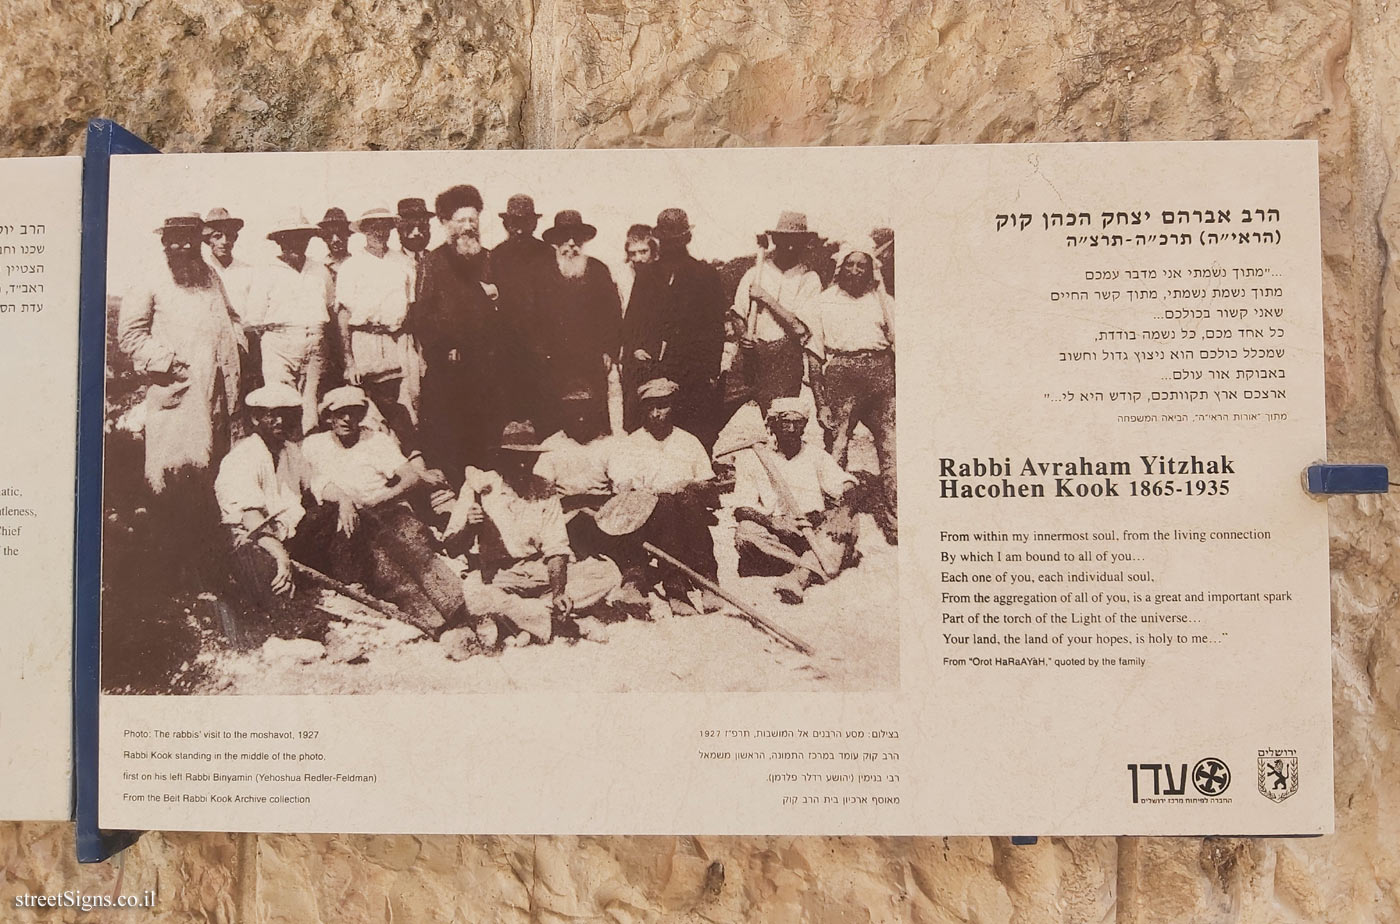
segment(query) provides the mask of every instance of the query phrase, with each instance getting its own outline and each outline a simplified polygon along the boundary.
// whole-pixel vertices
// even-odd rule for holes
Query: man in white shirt
[[[326,247],[327,253],[325,264],[333,279],[341,266],[349,257],[349,241],[353,231],[352,225],[343,209],[333,206],[327,209],[323,217],[317,224],[319,235]]]
[[[467,620],[459,574],[439,553],[439,544],[407,502],[425,489],[443,488],[446,484],[440,473],[427,470],[412,458],[405,457],[391,435],[362,426],[370,400],[358,386],[343,386],[327,392],[320,404],[331,430],[307,437],[301,449],[308,467],[308,486],[317,501],[335,506],[338,530],[347,537],[362,533],[373,555],[374,571],[368,578],[371,589],[406,611],[417,626],[435,637]]]
[[[871,433],[877,455],[885,507],[876,517],[890,542],[897,540],[897,491],[895,427],[894,299],[879,285],[873,247],[866,248],[845,248],[837,254],[837,270],[832,284],[813,303],[807,348],[815,359],[813,387],[823,428],[828,431],[832,454],[841,466],[847,466],[850,439],[857,425],[863,423]]]
[[[314,537],[316,529],[304,529],[307,513],[302,497],[308,483],[308,471],[296,437],[302,397],[292,388],[276,383],[250,391],[245,400],[254,433],[238,441],[222,461],[213,486],[223,525],[228,529],[233,551],[233,569],[238,585],[257,607],[264,610],[291,596],[294,588],[292,558],[321,568],[307,556],[321,557],[324,536]]]
[[[274,262],[261,270],[259,283],[254,285],[250,304],[248,324],[259,331],[264,384],[279,383],[293,386],[303,397],[302,431],[309,432],[317,425],[317,398],[324,362],[324,340],[334,298],[331,277],[324,264],[306,259],[306,250],[311,238],[322,232],[298,213],[278,224],[267,236],[279,246],[282,252]]]
[[[757,264],[741,277],[732,310],[741,325],[740,344],[744,375],[761,409],[766,411],[773,398],[797,396],[803,383],[804,365],[802,346],[808,335],[806,318],[812,301],[821,291],[821,279],[804,263],[817,234],[808,230],[805,214],[784,211],[775,227],[759,237],[761,250]]]
[[[204,219],[203,239],[209,253],[208,262],[222,283],[232,316],[237,323],[237,333],[239,338],[240,380],[243,388],[250,390],[260,378],[260,363],[256,338],[249,338],[243,328],[254,278],[254,271],[251,265],[235,256],[234,248],[244,224],[243,219],[232,217],[225,208],[213,208]]]
[[[251,265],[235,256],[234,249],[244,224],[243,219],[232,217],[225,208],[214,208],[205,216],[203,237],[209,252],[209,262],[222,282],[233,314],[241,323],[247,310],[254,269]]]
[[[553,483],[534,473],[544,447],[538,443],[533,426],[527,422],[507,423],[494,454],[494,471],[467,467],[461,495],[445,530],[447,540],[476,544],[475,567],[465,580],[464,593],[468,609],[475,621],[478,640],[491,647],[502,629],[515,638],[521,630],[540,642],[548,642],[558,629],[577,636],[569,627],[572,620],[604,601],[621,586],[621,576],[615,563],[598,557],[574,559],[562,507]]]
[[[365,237],[365,250],[347,257],[338,270],[336,284],[337,319],[346,382],[363,388],[403,447],[414,443],[414,430],[408,404],[413,388],[405,389],[405,370],[414,368],[408,354],[414,350],[412,339],[403,329],[413,295],[415,275],[414,262],[400,251],[390,251],[387,242],[399,219],[383,207],[366,210],[353,227]]]
[[[718,571],[710,528],[716,522],[713,512],[718,505],[718,491],[710,459],[697,437],[675,426],[672,420],[673,402],[678,386],[668,379],[652,379],[637,389],[643,425],[632,433],[619,438],[608,462],[608,477],[616,491],[644,491],[657,495],[657,506],[643,529],[645,538],[711,581],[717,581]],[[664,570],[661,577],[673,612],[694,611],[688,600],[691,584],[681,574]],[[721,604],[708,590],[698,589],[703,610],[718,609]]]
[[[773,590],[784,603],[798,604],[810,583],[823,580],[821,561],[838,571],[855,563],[856,524],[851,490],[857,481],[820,447],[803,441],[803,433],[808,421],[807,412],[799,400],[775,399],[766,417],[773,445],[758,444],[735,454],[735,539],[740,576],[764,575],[781,577]],[[819,544],[820,562],[812,547],[813,541]]]
[[[620,438],[609,434],[601,399],[581,384],[562,396],[562,428],[541,442],[542,453],[534,472],[554,485],[571,525],[571,536],[577,551],[579,546],[572,524],[577,520],[590,520],[589,512],[600,507],[615,493],[607,470]]]

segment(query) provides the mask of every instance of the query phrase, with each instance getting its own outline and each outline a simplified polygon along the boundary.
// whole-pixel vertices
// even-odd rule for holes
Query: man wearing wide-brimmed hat
[[[637,275],[623,322],[623,347],[624,425],[630,432],[641,424],[640,407],[633,398],[640,386],[653,377],[664,376],[679,385],[673,413],[678,426],[692,434],[709,450],[720,428],[718,383],[724,342],[724,317],[727,303],[721,279],[713,266],[692,256],[688,249],[692,234],[692,225],[685,210],[673,207],[660,212],[652,229],[658,248],[657,262]]]
[[[151,575],[193,585],[205,583],[208,562],[218,561],[221,538],[212,489],[214,463],[228,450],[232,416],[237,410],[240,383],[239,328],[219,279],[201,253],[203,222],[196,213],[168,217],[157,230],[165,256],[165,265],[122,296],[117,325],[117,342],[147,386],[142,410],[145,479],[153,495],[145,504],[149,511]]]
[[[324,264],[307,259],[306,251],[311,238],[321,235],[321,229],[307,220],[299,211],[285,215],[266,236],[281,248],[280,256],[260,273],[260,284],[255,286],[248,322],[259,331],[263,380],[265,384],[277,382],[295,387],[303,396],[302,427],[307,433],[315,427],[317,420],[316,403],[324,362],[325,333],[330,320],[334,297],[332,279]]]
[[[741,326],[740,347],[745,376],[759,406],[764,411],[775,397],[795,397],[800,391],[804,374],[803,344],[808,336],[805,318],[812,302],[822,291],[821,280],[805,263],[818,235],[808,229],[806,214],[784,210],[775,225],[759,237],[760,248],[756,265],[744,274],[738,286],[732,309]]]
[[[427,207],[424,199],[417,197],[408,197],[399,200],[396,206],[397,230],[400,248],[407,255],[415,257],[426,253],[431,237],[431,221],[432,213]]]
[[[570,621],[603,601],[621,586],[621,576],[614,562],[595,557],[574,561],[561,503],[552,483],[534,472],[544,448],[530,422],[508,422],[494,451],[492,471],[468,467],[461,494],[444,533],[448,541],[475,547],[474,568],[463,587],[468,610],[477,620],[476,634],[487,646],[496,643],[494,628],[514,635],[522,630],[538,641],[548,641],[558,629],[567,629]]]
[[[561,418],[559,400],[571,383],[581,383],[595,394],[606,395],[608,375],[619,351],[621,312],[618,290],[606,265],[585,253],[585,247],[598,233],[575,209],[557,212],[552,225],[541,234],[555,254],[537,273],[537,314],[531,346],[541,365],[546,390],[543,425],[552,429]]]
[[[211,464],[228,449],[230,416],[237,408],[240,381],[239,362],[240,327],[217,274],[203,258],[200,250],[204,223],[197,214],[170,216],[158,230],[167,263],[162,273],[123,296],[118,321],[118,344],[131,359],[135,371],[150,380],[145,401],[145,474],[150,487],[158,494],[163,492],[171,476],[182,470],[208,474]]]
[[[499,283],[522,272],[528,272],[537,264],[548,261],[554,255],[551,246],[534,235],[542,214],[537,212],[533,198],[525,194],[516,194],[509,197],[505,211],[498,213],[508,238],[491,250],[492,268],[495,279]]]
[[[234,249],[244,224],[243,219],[232,217],[226,209],[218,207],[210,210],[204,219],[203,240],[209,252],[209,262],[219,276],[234,312],[241,319],[246,309],[250,289],[253,279],[253,269],[251,265],[235,256]]]
[[[348,581],[366,581],[374,592],[399,606],[413,617],[415,624],[434,637],[465,620],[459,573],[439,554],[439,544],[409,503],[446,484],[439,473],[426,470],[414,458],[406,457],[390,435],[364,426],[369,400],[362,388],[346,385],[328,391],[319,404],[330,431],[313,434],[303,442],[302,453],[307,463],[309,488],[317,502],[331,505],[335,510],[338,530],[345,536],[361,535],[373,554],[373,573],[357,578],[341,578]]]
[[[399,219],[385,208],[372,208],[360,215],[353,228],[365,237],[365,250],[349,257],[341,267],[336,281],[337,320],[343,352],[344,377],[349,383],[362,386],[402,445],[412,446],[414,439],[412,396],[417,393],[416,383],[405,386],[406,371],[417,369],[410,354],[416,349],[411,337],[403,330],[414,288],[415,266],[402,252],[389,250],[388,240]]]
[[[498,213],[508,237],[490,251],[489,280],[498,289],[497,312],[502,324],[503,340],[502,376],[509,412],[521,418],[530,418],[542,422],[546,396],[542,386],[543,367],[537,342],[540,337],[537,284],[539,277],[554,261],[554,248],[534,235],[540,218],[532,196],[516,193],[508,199],[506,209]]]

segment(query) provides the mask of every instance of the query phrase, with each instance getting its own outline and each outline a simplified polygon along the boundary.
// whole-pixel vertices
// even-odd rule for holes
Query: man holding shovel
[[[775,398],[768,409],[767,426],[772,435],[772,447],[760,442],[736,452],[735,538],[740,576],[764,575],[780,577],[773,590],[784,603],[799,604],[808,585],[830,579],[856,561],[857,526],[851,489],[857,481],[820,447],[803,442],[803,434],[809,416],[802,403],[794,398]]]

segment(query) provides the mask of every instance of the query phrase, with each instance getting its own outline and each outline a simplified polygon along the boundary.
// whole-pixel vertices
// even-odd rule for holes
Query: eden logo
[[[1179,796],[1184,794],[1187,781],[1187,763],[1183,762],[1179,766],[1179,773],[1173,776],[1173,764],[1152,763],[1134,764],[1127,765],[1132,779],[1132,803],[1137,804],[1140,800],[1140,778],[1150,771],[1152,784],[1152,796]],[[1161,785],[1165,776],[1165,788]]]
[[[1185,800],[1167,798],[1184,796],[1188,779],[1201,796],[1210,797],[1220,796],[1228,789],[1230,781],[1230,770],[1223,760],[1211,756],[1196,762],[1189,775],[1187,763],[1147,763],[1127,765],[1132,783],[1132,803],[1169,801],[1180,802]],[[1151,776],[1151,794],[1147,794],[1146,781],[1148,772]]]

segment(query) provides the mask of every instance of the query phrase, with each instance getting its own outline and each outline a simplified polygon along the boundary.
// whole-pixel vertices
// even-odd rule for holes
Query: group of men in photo
[[[266,233],[281,253],[269,263],[245,263],[237,247],[245,222],[225,209],[169,217],[158,230],[166,265],[120,302],[116,343],[146,387],[140,418],[151,517],[180,550],[204,548],[191,533],[216,533],[223,569],[253,608],[274,613],[310,580],[357,593],[437,637],[458,630],[486,649],[577,633],[587,621],[724,607],[713,530],[723,494],[730,494],[739,575],[771,575],[774,595],[788,604],[857,563],[858,512],[870,512],[886,542],[897,541],[892,232],[880,228],[871,241],[843,245],[821,275],[813,265],[832,259],[799,212],[785,212],[758,239],[758,253],[731,296],[716,265],[691,256],[688,213],[673,207],[626,232],[624,279],[586,251],[598,232],[577,210],[563,209],[537,237],[542,216],[529,195],[512,195],[499,215],[508,237],[490,250],[481,243],[482,196],[474,186],[456,185],[427,202],[413,197],[351,217],[333,206],[318,223],[292,213]],[[847,470],[852,435],[862,423],[871,434],[879,475]],[[216,508],[219,523],[201,524],[198,510]],[[325,260],[307,256],[317,237],[325,243]],[[442,243],[430,249],[435,219]]]

